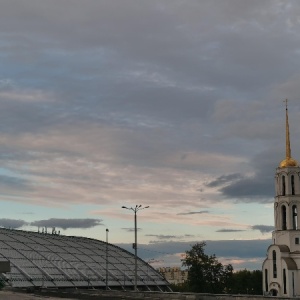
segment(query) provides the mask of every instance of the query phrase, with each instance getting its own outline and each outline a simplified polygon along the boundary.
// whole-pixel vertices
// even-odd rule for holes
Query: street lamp
[[[134,226],[135,238],[135,242],[133,246],[135,250],[135,277],[134,290],[137,291],[137,211],[145,209],[150,207],[148,206],[142,207],[142,205],[137,205],[134,207],[129,207],[123,206],[121,207],[125,209],[132,210],[134,213]]]
[[[108,235],[109,229],[106,229],[106,290],[108,290]]]

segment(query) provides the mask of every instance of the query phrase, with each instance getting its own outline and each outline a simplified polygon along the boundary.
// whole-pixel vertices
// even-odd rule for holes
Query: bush
[[[0,290],[4,288],[5,287],[5,283],[1,278],[0,280]]]

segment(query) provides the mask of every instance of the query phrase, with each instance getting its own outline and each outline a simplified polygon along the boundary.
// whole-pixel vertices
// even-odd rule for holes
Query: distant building
[[[182,270],[178,267],[162,267],[158,269],[158,272],[161,273],[168,282],[175,285],[184,283],[187,280],[188,276],[188,271],[186,270]]]
[[[263,290],[265,295],[269,295],[283,297],[300,297],[300,226],[299,228],[300,221],[298,211],[300,207],[300,168],[298,162],[291,157],[291,153],[289,132],[288,111],[286,106],[286,158],[281,162],[276,170],[275,177],[275,190],[276,190],[274,207],[275,229],[272,234],[272,238],[273,244],[269,246],[267,253],[267,257],[263,263],[262,269],[263,273]]]

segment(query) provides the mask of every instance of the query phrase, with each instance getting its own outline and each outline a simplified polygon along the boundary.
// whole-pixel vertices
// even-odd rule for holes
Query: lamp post
[[[150,207],[148,206],[143,207],[142,205],[137,205],[134,207],[129,207],[123,206],[121,207],[125,209],[132,210],[134,213],[134,226],[135,238],[135,242],[133,246],[134,246],[135,252],[135,273],[134,280],[135,278],[134,286],[134,290],[137,291],[137,211],[145,209]]]
[[[109,229],[106,229],[106,290],[108,290],[108,235]]]

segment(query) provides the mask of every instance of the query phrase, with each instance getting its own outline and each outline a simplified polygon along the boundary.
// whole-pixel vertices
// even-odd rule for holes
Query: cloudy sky
[[[154,265],[180,265],[181,254],[197,241],[208,240],[207,250],[214,253],[224,261],[233,263],[234,268],[260,268],[270,241],[273,222],[274,171],[285,155],[285,115],[284,98],[289,99],[292,152],[294,159],[300,159],[300,18],[300,2],[295,0],[84,0],[0,0],[0,226],[31,230],[56,227],[62,234],[83,236],[105,240],[105,230],[109,227],[109,241],[129,249],[133,239],[133,212],[120,207],[140,205],[151,207],[138,212],[138,236],[141,256],[146,260],[152,260]]]

